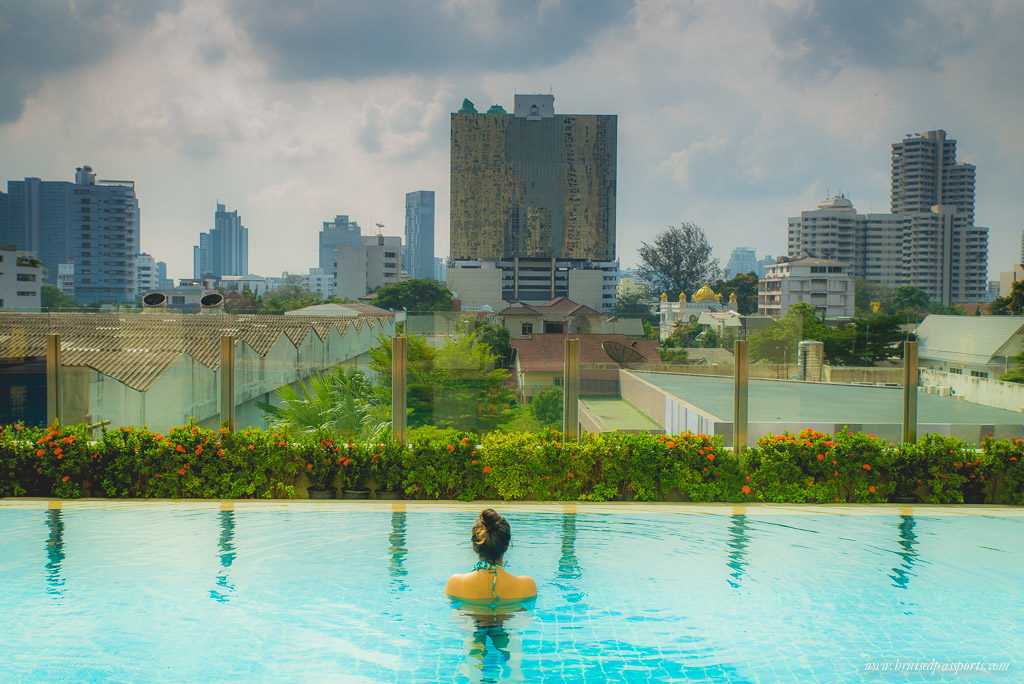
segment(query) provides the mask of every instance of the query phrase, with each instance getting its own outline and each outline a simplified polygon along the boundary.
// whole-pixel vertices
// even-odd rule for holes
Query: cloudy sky
[[[850,197],[859,211],[888,212],[890,144],[908,134],[942,127],[957,140],[960,159],[978,165],[976,222],[990,228],[990,279],[1016,259],[1024,217],[1024,4],[1018,0],[705,0],[312,0],[295,4],[278,0],[7,0],[0,7],[0,182],[29,176],[72,181],[75,167],[88,162],[102,178],[134,179],[140,200],[143,249],[167,263],[172,277],[191,277],[193,244],[211,225],[217,200],[239,211],[250,233],[250,271],[266,275],[304,271],[316,262],[316,235],[322,221],[347,213],[366,228],[379,221],[385,234],[403,234],[405,192],[424,189],[437,191],[437,255],[448,254],[449,115],[468,97],[482,110],[497,102],[510,109],[515,92],[554,92],[556,112],[618,114],[618,254],[624,265],[634,265],[637,247],[667,225],[688,219],[703,225],[724,264],[732,247],[746,244],[776,255],[784,251],[786,219],[838,190]]]

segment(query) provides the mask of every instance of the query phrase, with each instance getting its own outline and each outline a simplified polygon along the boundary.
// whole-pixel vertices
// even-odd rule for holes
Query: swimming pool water
[[[540,588],[536,605],[497,620],[470,616],[451,606],[441,593],[448,574],[469,571],[475,559],[467,545],[474,509],[360,510],[350,505],[333,510],[193,510],[139,506],[122,509],[0,509],[0,681],[188,681],[675,681],[1019,681],[1024,675],[1024,534],[1024,517],[1013,516],[898,514],[897,508],[880,515],[782,514],[770,511],[712,515],[687,513],[685,507],[574,513],[518,508],[508,511],[514,543],[507,557],[510,572],[532,574]],[[1000,671],[941,671],[958,663],[980,663]],[[921,671],[894,670],[900,663],[933,668]]]

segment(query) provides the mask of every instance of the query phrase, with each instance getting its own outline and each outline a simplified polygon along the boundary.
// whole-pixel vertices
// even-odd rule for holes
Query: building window
[[[988,378],[989,374],[986,372],[972,370],[970,373],[972,377],[983,378]]]
[[[36,279],[36,275],[32,274],[18,273],[16,277],[17,281],[26,282],[34,282]]]
[[[28,291],[18,291],[16,296],[23,297],[32,297],[37,295],[37,293],[36,292]]]
[[[563,377],[557,375],[554,379],[554,385],[559,387],[563,386]]]
[[[953,374],[958,374],[962,375],[963,373],[963,369],[959,368],[949,367],[949,372]]]
[[[532,323],[521,323],[521,334],[525,336],[526,335],[532,335],[533,329]]]

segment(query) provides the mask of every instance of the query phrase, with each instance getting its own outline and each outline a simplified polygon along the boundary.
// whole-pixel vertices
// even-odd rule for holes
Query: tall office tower
[[[433,191],[417,191],[406,194],[405,240],[406,246],[404,265],[410,278],[434,278],[434,217],[435,197]]]
[[[0,191],[0,245],[5,245],[11,242],[8,235],[9,209],[9,197],[7,193]]]
[[[809,257],[838,260],[846,264],[851,278],[870,280],[892,288],[904,284],[904,237],[911,223],[907,215],[881,214],[858,214],[850,200],[843,195],[820,201],[815,210],[801,212],[801,216],[789,218],[787,255],[791,259]]]
[[[194,278],[216,278],[227,275],[248,275],[248,231],[242,224],[237,211],[228,212],[224,204],[218,203],[216,207],[214,228],[206,233],[200,233],[199,245],[194,247]]]
[[[756,271],[757,264],[756,249],[751,247],[737,247],[732,252],[727,267],[727,278],[731,278],[738,274],[744,274]]]
[[[156,264],[158,288],[164,288],[173,287],[173,284],[171,280],[167,278],[167,263],[162,261],[157,261]]]
[[[14,243],[22,250],[32,252],[43,261],[49,284],[56,286],[60,264],[74,261],[74,294],[82,303],[134,301],[136,288],[135,258],[139,252],[140,226],[138,203],[133,181],[97,180],[90,165],[76,168],[75,182],[45,181],[35,178],[8,182],[6,242]]]
[[[342,245],[362,245],[361,231],[357,222],[349,220],[348,215],[337,215],[333,221],[324,221],[319,236],[319,268],[327,272],[333,272],[338,247]]]
[[[891,209],[892,214],[904,213],[929,212],[934,205],[952,205],[965,216],[968,223],[973,223],[975,194],[975,167],[971,164],[957,164],[956,159],[956,140],[947,139],[945,130],[935,130],[920,134],[908,135],[900,142],[892,144]]]
[[[605,312],[614,306],[618,268],[615,255],[616,166],[617,117],[613,115],[555,115],[553,95],[516,95],[513,114],[496,105],[480,114],[467,99],[459,112],[451,114],[450,265],[447,274],[449,287],[457,292],[465,308],[502,307],[507,302],[541,303],[562,295]]]

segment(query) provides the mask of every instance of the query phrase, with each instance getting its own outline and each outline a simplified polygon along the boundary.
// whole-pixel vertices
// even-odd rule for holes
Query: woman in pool
[[[516,604],[536,596],[537,592],[535,581],[530,577],[512,575],[503,568],[503,558],[508,548],[511,536],[509,522],[491,508],[482,511],[473,526],[471,538],[474,551],[480,559],[469,573],[452,575],[447,581],[445,592],[448,596],[472,604],[493,607]]]

